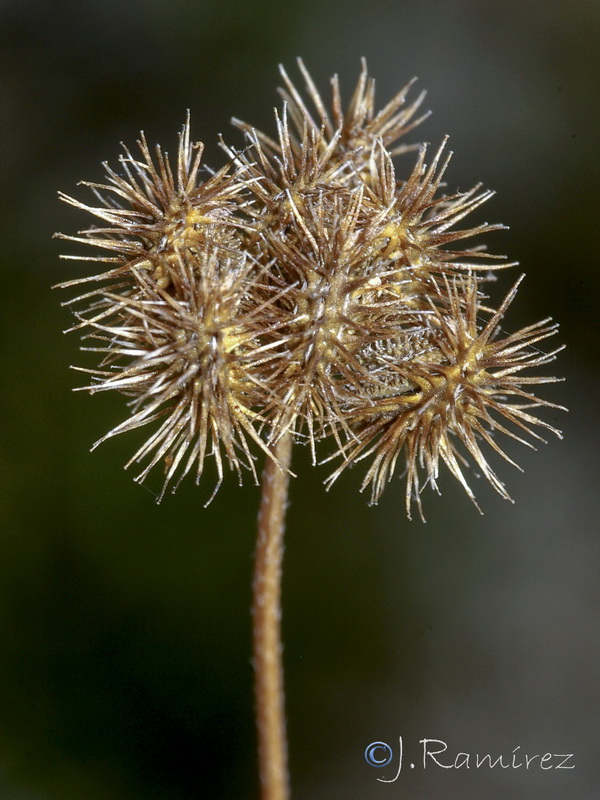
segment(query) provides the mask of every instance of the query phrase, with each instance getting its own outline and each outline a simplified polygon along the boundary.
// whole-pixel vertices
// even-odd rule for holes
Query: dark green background
[[[132,143],[140,129],[172,151],[187,108],[191,108],[194,136],[206,142],[209,163],[219,166],[218,132],[240,144],[228,121],[232,114],[271,131],[278,61],[296,76],[294,58],[302,55],[321,88],[336,71],[348,92],[366,55],[382,103],[416,73],[434,112],[419,134],[435,146],[447,132],[456,155],[447,175],[450,186],[466,189],[479,180],[499,192],[478,217],[507,223],[511,230],[489,236],[490,249],[519,259],[528,276],[505,324],[508,330],[551,314],[560,321],[566,349],[555,369],[568,380],[545,393],[571,410],[545,414],[566,433],[536,453],[513,448],[526,474],[499,465],[517,504],[503,502],[479,480],[476,491],[487,514],[480,517],[450,477],[442,481],[443,498],[426,494],[427,525],[404,520],[401,483],[394,481],[375,510],[357,493],[361,470],[348,475],[327,495],[320,484],[328,470],[314,470],[301,450],[295,457],[284,580],[284,635],[292,783],[295,800],[314,798],[590,799],[600,794],[599,723],[598,355],[599,101],[600,4],[595,0],[348,2],[184,2],[180,0],[49,2],[5,0],[0,5],[0,107],[2,398],[0,453],[0,797],[4,800],[133,800],[249,799],[258,797],[252,705],[249,603],[258,489],[230,480],[206,510],[211,475],[199,489],[187,484],[160,506],[121,469],[141,437],[126,436],[89,455],[89,446],[125,414],[124,398],[70,392],[81,380],[67,365],[81,362],[77,339],[60,333],[71,321],[52,285],[82,269],[57,257],[68,246],[50,238],[55,229],[71,233],[88,221],[56,200],[57,189],[73,192],[78,179],[100,179],[102,159],[116,160],[121,140]],[[368,743],[382,739],[396,747],[400,734],[413,761],[420,738],[442,738],[453,753],[576,752],[573,771],[415,769],[384,785],[396,770],[369,768],[362,755]],[[498,300],[519,270],[496,286]]]

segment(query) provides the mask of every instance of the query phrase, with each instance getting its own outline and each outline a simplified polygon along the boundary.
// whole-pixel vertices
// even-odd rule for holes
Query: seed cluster
[[[277,113],[275,139],[235,119],[247,142],[242,150],[222,144],[229,161],[217,174],[201,167],[203,145],[191,142],[189,116],[180,135],[175,169],[160,146],[152,153],[142,133],[135,156],[125,147],[116,172],[105,163],[106,183],[87,183],[99,205],[87,205],[63,194],[61,199],[92,214],[104,224],[61,238],[92,246],[99,254],[87,259],[106,263],[103,273],[61,285],[91,282],[95,287],[71,301],[79,329],[101,358],[98,369],[82,369],[91,376],[90,392],[115,389],[130,397],[130,416],[100,440],[149,424],[153,432],[128,463],[141,463],[140,482],[161,463],[165,474],[159,498],[192,470],[199,481],[207,455],[214,456],[220,485],[226,463],[241,476],[244,467],[254,475],[257,448],[273,459],[272,446],[284,435],[309,444],[316,464],[321,439],[331,442],[324,461],[338,460],[328,485],[357,460],[372,458],[363,483],[376,503],[400,458],[406,477],[406,513],[428,483],[436,489],[440,462],[444,462],[475,503],[465,472],[470,458],[502,497],[510,497],[481,450],[482,442],[513,463],[494,439],[498,432],[533,446],[524,436],[540,440],[536,426],[559,433],[530,410],[553,404],[532,394],[529,385],[553,382],[555,377],[523,376],[523,370],[551,362],[558,351],[543,353],[535,346],[558,330],[548,319],[506,336],[498,327],[517,290],[519,280],[496,311],[489,307],[482,287],[501,257],[457,243],[504,226],[484,224],[461,228],[462,219],[492,196],[480,187],[447,195],[442,182],[449,158],[444,144],[431,156],[425,147],[396,144],[426,116],[416,117],[424,95],[407,104],[410,83],[378,113],[365,63],[347,110],[343,109],[337,76],[332,79],[332,102],[329,110],[300,60],[308,98],[306,102],[283,70],[283,109]],[[398,180],[392,157],[416,149],[416,160],[406,179]]]

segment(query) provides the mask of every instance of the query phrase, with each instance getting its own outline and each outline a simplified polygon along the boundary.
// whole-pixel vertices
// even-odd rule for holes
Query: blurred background
[[[517,503],[508,505],[479,480],[475,489],[486,516],[480,516],[449,475],[441,481],[443,496],[425,495],[426,524],[405,521],[401,482],[393,482],[375,509],[358,492],[362,470],[348,474],[327,494],[321,484],[328,469],[312,469],[302,449],[295,457],[284,576],[284,639],[293,798],[445,798],[531,798],[592,800],[600,795],[598,514],[598,289],[600,4],[595,0],[481,2],[477,0],[246,2],[227,0],[67,0],[51,3],[5,0],[0,3],[0,167],[2,400],[0,452],[0,795],[5,800],[179,800],[258,797],[250,653],[250,587],[258,489],[229,480],[206,510],[212,476],[198,489],[188,482],[160,505],[122,469],[140,438],[125,435],[89,455],[89,445],[124,417],[124,398],[71,392],[82,380],[67,365],[82,362],[76,336],[62,336],[71,319],[51,285],[81,273],[83,267],[57,259],[69,246],[50,238],[55,230],[72,233],[90,221],[56,200],[57,189],[73,194],[77,180],[102,178],[101,160],[117,161],[120,140],[133,144],[140,129],[172,151],[189,107],[195,136],[206,143],[208,164],[222,165],[217,133],[241,145],[228,120],[234,115],[272,132],[279,61],[299,80],[294,58],[301,55],[325,94],[336,71],[348,97],[366,55],[381,105],[415,74],[434,114],[413,136],[437,144],[446,133],[456,154],[447,175],[449,187],[465,189],[479,181],[498,192],[477,218],[505,222],[511,230],[488,236],[489,249],[519,260],[527,277],[504,325],[510,330],[552,314],[561,324],[561,340],[568,345],[555,368],[567,381],[547,388],[544,395],[569,407],[569,415],[548,410],[544,418],[566,432],[535,453],[517,445],[510,449],[526,473],[498,465]],[[446,764],[458,753],[575,753],[573,770],[421,768],[419,743],[424,737],[447,743]],[[383,770],[366,764],[364,749],[375,740],[391,744],[395,759]],[[497,301],[518,274],[518,267],[492,287]],[[397,760],[399,736],[404,740],[405,768],[396,782]]]

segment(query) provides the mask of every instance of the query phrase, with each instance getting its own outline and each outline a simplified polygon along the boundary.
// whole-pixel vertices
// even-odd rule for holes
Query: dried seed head
[[[242,187],[225,168],[203,181],[200,174],[203,144],[191,142],[189,115],[179,139],[176,169],[172,170],[167,154],[157,145],[154,159],[142,131],[138,145],[140,156],[136,159],[125,145],[119,158],[120,174],[104,163],[107,183],[81,182],[93,192],[99,206],[88,205],[63,193],[58,194],[62,200],[91,214],[108,225],[83,230],[76,236],[57,234],[59,238],[88,245],[113,254],[90,257],[64,256],[78,260],[91,260],[116,265],[101,274],[62,284],[67,286],[86,281],[96,281],[115,278],[134,281],[135,270],[146,270],[158,286],[165,288],[178,279],[179,256],[192,255],[207,243],[231,252],[237,251],[236,229],[242,222],[236,215],[240,207],[239,195]]]
[[[340,451],[344,461],[328,480],[330,486],[346,466],[372,455],[374,459],[363,482],[363,489],[371,485],[371,502],[376,502],[395,469],[398,458],[403,454],[406,468],[406,510],[409,518],[413,499],[422,517],[419,468],[425,471],[425,482],[437,490],[440,460],[444,462],[478,508],[475,498],[463,471],[469,455],[502,498],[511,500],[509,494],[488,463],[479,443],[485,442],[511,464],[517,466],[494,439],[494,433],[503,433],[531,447],[522,434],[544,441],[533,428],[538,425],[560,436],[560,432],[529,412],[542,406],[561,408],[532,394],[523,387],[557,381],[551,377],[522,375],[522,370],[550,363],[558,351],[543,353],[533,346],[557,332],[557,325],[544,320],[506,336],[500,336],[499,323],[516,293],[521,278],[486,323],[481,322],[476,280],[465,291],[464,282],[453,281],[442,304],[432,304],[433,313],[429,318],[427,335],[421,337],[422,352],[394,358],[375,352],[372,356],[372,368],[383,388],[379,393],[374,385],[369,403],[352,401],[344,410],[350,427],[356,435]]]
[[[95,446],[117,434],[160,421],[155,431],[128,463],[145,462],[145,467],[135,480],[143,481],[156,464],[163,463],[165,475],[159,501],[169,483],[179,480],[192,469],[200,480],[206,455],[214,455],[220,484],[223,476],[223,450],[230,467],[239,472],[245,466],[256,477],[247,439],[263,444],[252,426],[260,417],[251,410],[254,385],[246,379],[247,363],[252,359],[255,337],[252,321],[244,309],[248,272],[247,259],[225,259],[217,248],[204,248],[192,259],[179,259],[178,293],[173,295],[141,270],[135,274],[139,291],[126,295],[101,290],[85,315],[78,314],[81,324],[91,329],[86,338],[100,341],[103,345],[93,349],[103,355],[100,369],[83,369],[92,376],[91,393],[115,389],[131,397],[131,415],[97,442]]]
[[[86,338],[102,342],[94,351],[101,354],[100,369],[83,369],[93,377],[89,392],[115,389],[131,397],[131,416],[99,440],[158,421],[158,427],[127,465],[144,460],[146,465],[137,479],[144,480],[152,467],[162,462],[165,475],[160,500],[168,484],[179,480],[192,469],[199,480],[206,455],[214,455],[220,484],[223,473],[223,452],[231,468],[247,467],[256,476],[247,438],[265,448],[254,427],[261,415],[252,410],[255,385],[247,376],[245,366],[260,343],[252,315],[250,286],[252,266],[239,234],[244,225],[240,215],[242,185],[223,169],[203,182],[200,177],[201,144],[191,144],[189,118],[180,136],[175,178],[166,154],[157,146],[155,165],[143,133],[138,143],[142,158],[136,161],[127,148],[120,160],[123,176],[106,166],[107,184],[89,184],[101,205],[92,208],[61,194],[61,198],[109,223],[110,227],[89,229],[67,239],[116,253],[95,258],[117,266],[84,281],[109,282],[71,301],[78,323],[74,328],[86,331]]]
[[[223,145],[231,160],[226,167],[201,179],[202,144],[191,144],[189,118],[183,128],[174,170],[159,146],[153,158],[142,133],[137,159],[125,147],[118,173],[106,165],[107,183],[89,185],[100,204],[91,207],[64,195],[65,201],[96,216],[104,225],[61,238],[94,246],[101,253],[90,258],[110,265],[103,273],[83,280],[101,283],[72,302],[79,330],[99,345],[100,368],[82,370],[91,375],[90,392],[115,389],[130,397],[130,416],[102,439],[149,424],[155,429],[129,462],[141,462],[140,481],[158,464],[164,464],[163,492],[190,471],[200,478],[207,454],[214,456],[220,484],[225,463],[240,474],[246,467],[255,478],[254,453],[261,448],[272,458],[271,447],[285,433],[310,444],[315,463],[321,440],[331,440],[339,466],[326,482],[329,487],[349,465],[373,457],[363,483],[376,503],[400,459],[406,475],[406,508],[409,516],[425,484],[437,489],[440,462],[445,464],[475,503],[464,469],[471,460],[503,498],[511,498],[486,459],[483,444],[513,463],[496,439],[500,433],[527,444],[540,439],[536,426],[560,434],[531,411],[552,404],[531,393],[529,387],[556,380],[523,373],[552,361],[557,351],[544,355],[536,346],[558,329],[548,319],[507,335],[498,327],[516,293],[519,280],[496,311],[490,308],[482,286],[490,269],[511,266],[479,248],[454,244],[504,226],[484,223],[462,228],[463,219],[493,195],[478,185],[465,192],[445,195],[442,183],[449,159],[444,142],[427,164],[427,147],[420,146],[413,168],[399,181],[391,157],[412,148],[392,145],[422,120],[414,117],[424,95],[405,106],[409,84],[378,113],[374,103],[374,84],[364,66],[347,111],[343,110],[336,76],[329,110],[300,60],[311,109],[282,69],[284,107],[276,116],[276,139],[235,120],[249,143],[242,152]]]
[[[368,76],[366,61],[363,57],[361,73],[347,110],[343,110],[339,81],[337,74],[331,79],[332,95],[331,110],[328,110],[302,59],[298,59],[298,65],[305,82],[307,93],[314,110],[312,111],[281,65],[279,69],[285,85],[279,92],[284,101],[283,121],[278,119],[278,142],[236,118],[232,122],[246,134],[257,153],[261,152],[268,160],[281,162],[287,170],[294,169],[301,175],[307,158],[314,164],[321,162],[332,170],[341,167],[346,173],[350,165],[359,175],[368,163],[374,147],[380,140],[386,149],[416,127],[428,116],[428,112],[415,120],[415,115],[425,97],[424,91],[405,108],[406,97],[413,84],[414,78],[376,114],[375,103],[375,80]],[[392,156],[414,149],[414,145],[402,145],[391,150]],[[291,130],[287,117],[291,118]]]

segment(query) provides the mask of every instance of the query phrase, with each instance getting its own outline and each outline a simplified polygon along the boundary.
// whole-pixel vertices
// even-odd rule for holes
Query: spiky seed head
[[[126,147],[120,161],[121,175],[105,164],[107,183],[86,185],[92,189],[99,204],[91,207],[62,194],[64,201],[91,213],[109,226],[89,229],[63,238],[113,253],[109,256],[100,254],[94,258],[112,265],[108,270],[83,280],[102,284],[69,302],[78,318],[75,327],[98,346],[83,348],[100,354],[100,368],[82,370],[91,375],[90,393],[114,389],[130,397],[130,416],[98,441],[152,423],[157,427],[127,465],[140,461],[146,465],[136,478],[143,481],[154,466],[163,464],[164,479],[159,501],[168,485],[175,484],[191,470],[199,480],[207,454],[215,457],[219,484],[223,475],[223,458],[239,473],[244,466],[257,478],[247,439],[266,450],[254,427],[261,415],[253,410],[255,385],[246,374],[263,329],[250,300],[251,259],[245,251],[239,233],[245,224],[240,214],[243,186],[229,175],[227,167],[203,180],[200,172],[202,144],[191,144],[189,116],[181,132],[175,170],[159,146],[153,159],[143,132],[138,143],[141,157],[135,159]]]
[[[115,389],[130,397],[130,416],[98,441],[95,446],[117,434],[154,423],[156,428],[126,466],[141,462],[145,465],[135,480],[143,481],[157,464],[164,464],[164,479],[159,501],[170,483],[175,485],[191,470],[199,482],[207,454],[215,458],[219,485],[223,476],[223,459],[239,474],[244,466],[256,477],[253,457],[248,446],[248,438],[263,447],[254,427],[260,415],[252,411],[254,386],[246,377],[248,363],[253,357],[256,333],[244,306],[248,266],[245,258],[227,260],[216,247],[203,247],[193,259],[180,260],[178,293],[172,294],[142,270],[135,272],[139,290],[128,295],[101,290],[85,316],[78,313],[80,321],[89,331],[86,338],[101,342],[94,350],[102,355],[100,369],[82,369],[91,376],[90,393]]]
[[[413,167],[399,180],[391,157],[412,147],[394,144],[423,120],[415,115],[424,95],[405,105],[411,82],[378,113],[365,63],[348,107],[344,112],[337,76],[332,79],[332,103],[328,109],[303,63],[299,61],[308,96],[307,103],[282,68],[284,106],[276,115],[276,138],[235,120],[248,142],[241,152],[222,143],[231,160],[220,172],[201,174],[202,145],[191,141],[189,117],[181,133],[175,166],[159,146],[153,155],[142,133],[136,157],[125,147],[117,171],[106,165],[106,183],[87,183],[98,203],[92,206],[62,194],[63,200],[94,215],[102,224],[63,238],[95,248],[92,258],[108,266],[101,274],[62,285],[93,281],[93,287],[71,302],[80,329],[100,356],[99,368],[82,370],[91,376],[90,393],[114,389],[130,397],[130,416],[100,440],[149,424],[154,430],[129,462],[141,463],[138,481],[163,464],[162,494],[190,471],[200,479],[207,455],[215,458],[219,484],[226,464],[241,475],[245,467],[255,477],[255,452],[261,448],[273,459],[271,447],[285,434],[310,445],[315,463],[322,440],[333,440],[333,453],[324,460],[340,459],[328,487],[353,463],[372,458],[363,483],[376,503],[399,462],[404,465],[407,515],[415,502],[422,516],[420,493],[427,483],[437,490],[441,462],[476,502],[465,469],[471,461],[502,497],[511,498],[487,460],[484,445],[514,464],[497,439],[500,433],[531,446],[541,428],[560,433],[537,416],[537,408],[554,405],[532,393],[530,387],[557,380],[526,372],[552,361],[558,350],[545,354],[536,346],[557,332],[549,319],[507,335],[499,326],[517,291],[518,281],[497,309],[490,308],[483,284],[493,268],[512,266],[480,248],[457,243],[504,226],[484,223],[463,227],[463,220],[493,195],[478,185],[465,192],[445,194],[443,181],[450,156],[443,143],[431,158],[421,145]]]
[[[125,144],[119,160],[120,171],[116,171],[105,162],[106,183],[85,182],[81,184],[91,190],[98,204],[90,205],[63,193],[58,193],[62,200],[105,223],[104,227],[95,226],[79,232],[76,236],[56,234],[60,238],[109,252],[91,257],[63,256],[70,259],[98,261],[112,266],[105,272],[61,285],[68,286],[79,282],[98,281],[116,278],[135,283],[135,272],[141,270],[148,272],[155,283],[163,288],[178,280],[180,255],[193,254],[206,243],[234,252],[236,248],[236,227],[243,223],[239,217],[241,184],[228,174],[227,167],[203,180],[201,162],[204,147],[202,143],[191,143],[189,115],[180,135],[175,169],[173,169],[166,153],[158,145],[153,156],[143,131],[137,143],[139,154],[136,158]]]
[[[544,441],[535,428],[545,428],[560,437],[560,432],[530,412],[540,407],[563,408],[538,397],[524,387],[554,382],[557,378],[522,374],[523,370],[550,363],[559,350],[544,354],[534,345],[557,333],[557,326],[547,319],[508,335],[500,334],[499,324],[516,293],[520,278],[498,309],[486,322],[482,321],[476,282],[474,278],[465,292],[464,283],[454,279],[441,303],[432,303],[427,337],[420,337],[421,352],[403,358],[397,353],[395,359],[376,351],[371,356],[371,368],[382,388],[374,386],[369,403],[352,401],[345,409],[348,424],[354,435],[340,451],[344,461],[327,481],[331,486],[345,467],[373,455],[373,460],[361,487],[371,486],[371,502],[377,502],[387,481],[391,478],[400,455],[404,456],[406,479],[406,510],[409,517],[414,500],[422,517],[420,469],[425,472],[425,482],[437,490],[440,461],[446,465],[478,508],[474,495],[464,472],[468,456],[475,463],[495,490],[505,499],[511,499],[505,487],[489,465],[481,444],[486,444],[510,463],[517,466],[496,441],[493,435],[501,433],[531,447],[530,439]]]
[[[393,144],[415,128],[428,116],[429,112],[414,118],[425,97],[425,92],[421,92],[411,103],[405,106],[406,98],[416,79],[409,82],[377,113],[375,103],[375,80],[368,75],[366,59],[362,58],[360,75],[347,109],[343,109],[339,79],[336,74],[331,80],[332,90],[331,106],[329,110],[301,58],[296,61],[304,80],[309,102],[305,101],[284,68],[280,65],[280,72],[285,86],[278,91],[284,102],[284,123],[278,125],[278,143],[235,118],[234,124],[249,135],[254,144],[263,145],[270,157],[279,157],[299,167],[306,158],[307,142],[317,157],[327,154],[327,159],[338,165],[352,165],[359,174],[368,162],[373,149],[380,140],[392,156],[414,149],[414,145],[402,145],[391,149]],[[288,115],[291,120],[291,128],[287,121]]]

